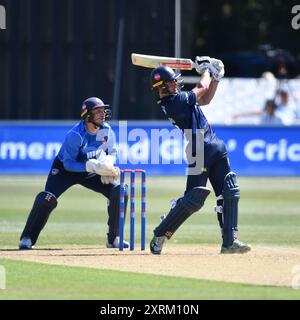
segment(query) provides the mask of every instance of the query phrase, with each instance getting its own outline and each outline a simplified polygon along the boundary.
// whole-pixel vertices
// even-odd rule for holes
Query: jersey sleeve
[[[174,110],[168,110],[178,114],[182,113],[189,112],[190,108],[194,106],[196,103],[196,96],[194,92],[190,91],[188,92],[184,92],[175,96],[174,102],[172,108],[170,108]]]
[[[186,104],[193,107],[196,103],[196,94],[192,91],[187,91],[189,92],[185,92],[185,97],[182,96],[181,98],[185,100]]]
[[[112,155],[110,156],[114,157],[114,161],[116,161],[117,155],[118,149],[117,151],[116,139],[114,131],[110,128],[108,135],[107,145],[107,149],[108,155]]]
[[[81,162],[77,160],[82,142],[82,140],[81,136],[77,133],[73,131],[72,131],[67,134],[67,135],[65,139],[63,156],[63,160],[62,160],[64,167],[67,171],[76,172],[85,172],[86,170],[86,166],[85,162]]]
[[[181,129],[186,129],[190,127],[190,123],[191,115],[193,109],[196,102],[196,97],[193,91],[188,92],[183,92],[172,97],[170,97],[164,104],[164,100],[162,103],[162,107],[163,111],[171,122],[174,125]]]

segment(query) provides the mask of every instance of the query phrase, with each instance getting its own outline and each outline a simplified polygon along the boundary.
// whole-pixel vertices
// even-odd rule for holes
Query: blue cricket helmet
[[[106,121],[110,116],[111,112],[109,108],[110,107],[109,105],[104,103],[100,98],[96,97],[90,97],[83,102],[81,106],[81,118],[85,119],[88,115],[89,116],[92,110],[100,107],[104,107],[107,115],[106,117]]]
[[[180,73],[175,73],[174,70],[167,66],[161,66],[152,70],[150,77],[150,82],[151,88],[152,90],[156,90],[159,88],[161,88],[168,93],[168,91],[165,86],[165,82],[176,80],[177,83],[178,81],[178,90],[180,90],[183,86],[183,81]]]

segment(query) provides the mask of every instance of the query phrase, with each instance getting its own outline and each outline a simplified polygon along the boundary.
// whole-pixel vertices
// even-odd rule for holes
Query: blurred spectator
[[[281,118],[276,115],[276,112],[278,107],[273,99],[268,99],[265,104],[264,109],[261,113],[260,119],[260,123],[263,124],[283,124],[283,122]]]
[[[300,114],[299,109],[289,104],[289,96],[286,90],[279,90],[277,93],[278,97],[279,95],[279,100],[276,111],[276,115],[282,120],[283,124],[288,125],[295,123],[297,118],[300,118]]]
[[[262,124],[283,124],[283,123],[282,119],[278,116],[276,115],[276,111],[277,107],[274,100],[273,99],[270,99],[266,100],[265,105],[262,111],[253,111],[240,113],[233,116],[233,119],[236,120],[241,117],[254,116],[260,116],[260,120],[259,123]]]

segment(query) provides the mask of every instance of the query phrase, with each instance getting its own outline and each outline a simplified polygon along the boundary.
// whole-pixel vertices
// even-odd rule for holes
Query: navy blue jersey
[[[64,142],[58,154],[58,159],[62,162],[65,169],[72,172],[86,172],[86,161],[89,159],[97,159],[102,152],[114,156],[116,159],[117,150],[115,140],[115,136],[110,126],[106,123],[101,126],[96,134],[92,134],[86,130],[84,120],[82,120],[71,129],[67,134]]]
[[[204,142],[207,144],[214,140],[216,136],[214,132],[208,122],[200,107],[196,101],[196,96],[193,91],[189,91],[163,97],[159,103],[161,106],[162,110],[172,124],[176,126],[183,131],[187,129],[193,130],[194,133],[198,129],[204,129]]]

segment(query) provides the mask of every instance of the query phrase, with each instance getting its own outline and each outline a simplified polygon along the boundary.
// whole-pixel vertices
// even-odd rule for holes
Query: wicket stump
[[[120,210],[119,214],[120,242],[119,250],[122,251],[124,248],[124,238],[125,216],[125,174],[130,172],[130,250],[133,251],[135,243],[135,181],[136,173],[141,173],[141,250],[145,250],[146,242],[146,171],[141,169],[137,169],[133,170],[129,169],[125,169],[120,171]]]

